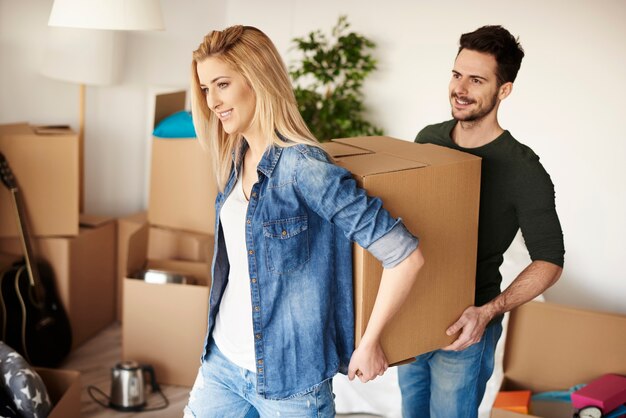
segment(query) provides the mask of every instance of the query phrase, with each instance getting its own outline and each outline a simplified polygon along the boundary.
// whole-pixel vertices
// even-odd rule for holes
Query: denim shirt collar
[[[271,178],[275,168],[279,160],[283,150],[283,147],[272,144],[266,149],[257,167],[257,170],[264,174],[266,177]],[[249,146],[244,137],[238,150],[233,151],[232,156],[233,164],[235,167],[235,172],[238,173],[241,167],[244,155]],[[276,133],[283,142],[288,142],[290,141],[277,131]],[[238,157],[236,159],[236,152]]]

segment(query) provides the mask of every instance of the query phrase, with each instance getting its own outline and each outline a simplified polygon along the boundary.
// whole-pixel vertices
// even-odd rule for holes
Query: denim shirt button
[[[249,254],[252,255],[254,254],[254,251],[253,250],[249,250]]]
[[[254,309],[255,312],[259,312],[260,310],[259,306],[255,306]]]
[[[263,360],[261,359],[259,359],[258,362],[259,365],[262,365],[263,364]]]
[[[258,193],[254,192],[251,194],[251,197],[256,198],[257,194]]]
[[[255,336],[255,337],[257,340],[261,339],[261,334],[257,333]]]
[[[249,219],[248,218],[246,222],[249,226],[251,224],[251,220]]]
[[[258,368],[258,373],[263,373],[263,368]]]
[[[256,278],[252,278],[251,281],[252,283],[256,283],[257,281],[257,279]]]

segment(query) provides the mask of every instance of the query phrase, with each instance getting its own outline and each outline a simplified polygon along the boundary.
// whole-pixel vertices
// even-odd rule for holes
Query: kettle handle
[[[150,376],[150,382],[152,389],[152,393],[157,392],[161,389],[160,388],[156,380],[154,368],[150,365],[142,365],[141,368],[144,373],[148,373]]]

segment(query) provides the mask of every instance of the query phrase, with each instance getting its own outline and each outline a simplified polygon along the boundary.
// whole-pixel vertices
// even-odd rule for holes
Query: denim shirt
[[[380,199],[368,197],[363,189],[358,188],[350,172],[330,162],[323,150],[313,146],[299,144],[286,147],[270,146],[257,166],[258,182],[253,185],[246,215],[245,242],[248,257],[256,370],[256,389],[259,396],[268,399],[284,399],[306,393],[338,372],[346,373],[354,347],[354,331],[352,253],[351,241],[355,241],[381,261],[386,268],[396,266],[417,247],[418,241],[404,226],[400,219],[393,219],[383,207]],[[208,342],[228,279],[229,263],[220,222],[220,210],[236,183],[237,173],[233,168],[224,190],[216,199],[215,249],[212,266],[212,281],[209,302],[208,328],[203,357],[207,355]]]

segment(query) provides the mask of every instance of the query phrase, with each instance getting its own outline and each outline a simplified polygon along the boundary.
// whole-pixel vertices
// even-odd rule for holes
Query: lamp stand
[[[78,153],[79,183],[78,185],[79,189],[79,213],[84,213],[84,143],[85,109],[85,95],[86,85],[81,83],[79,86],[79,120],[78,143]]]

